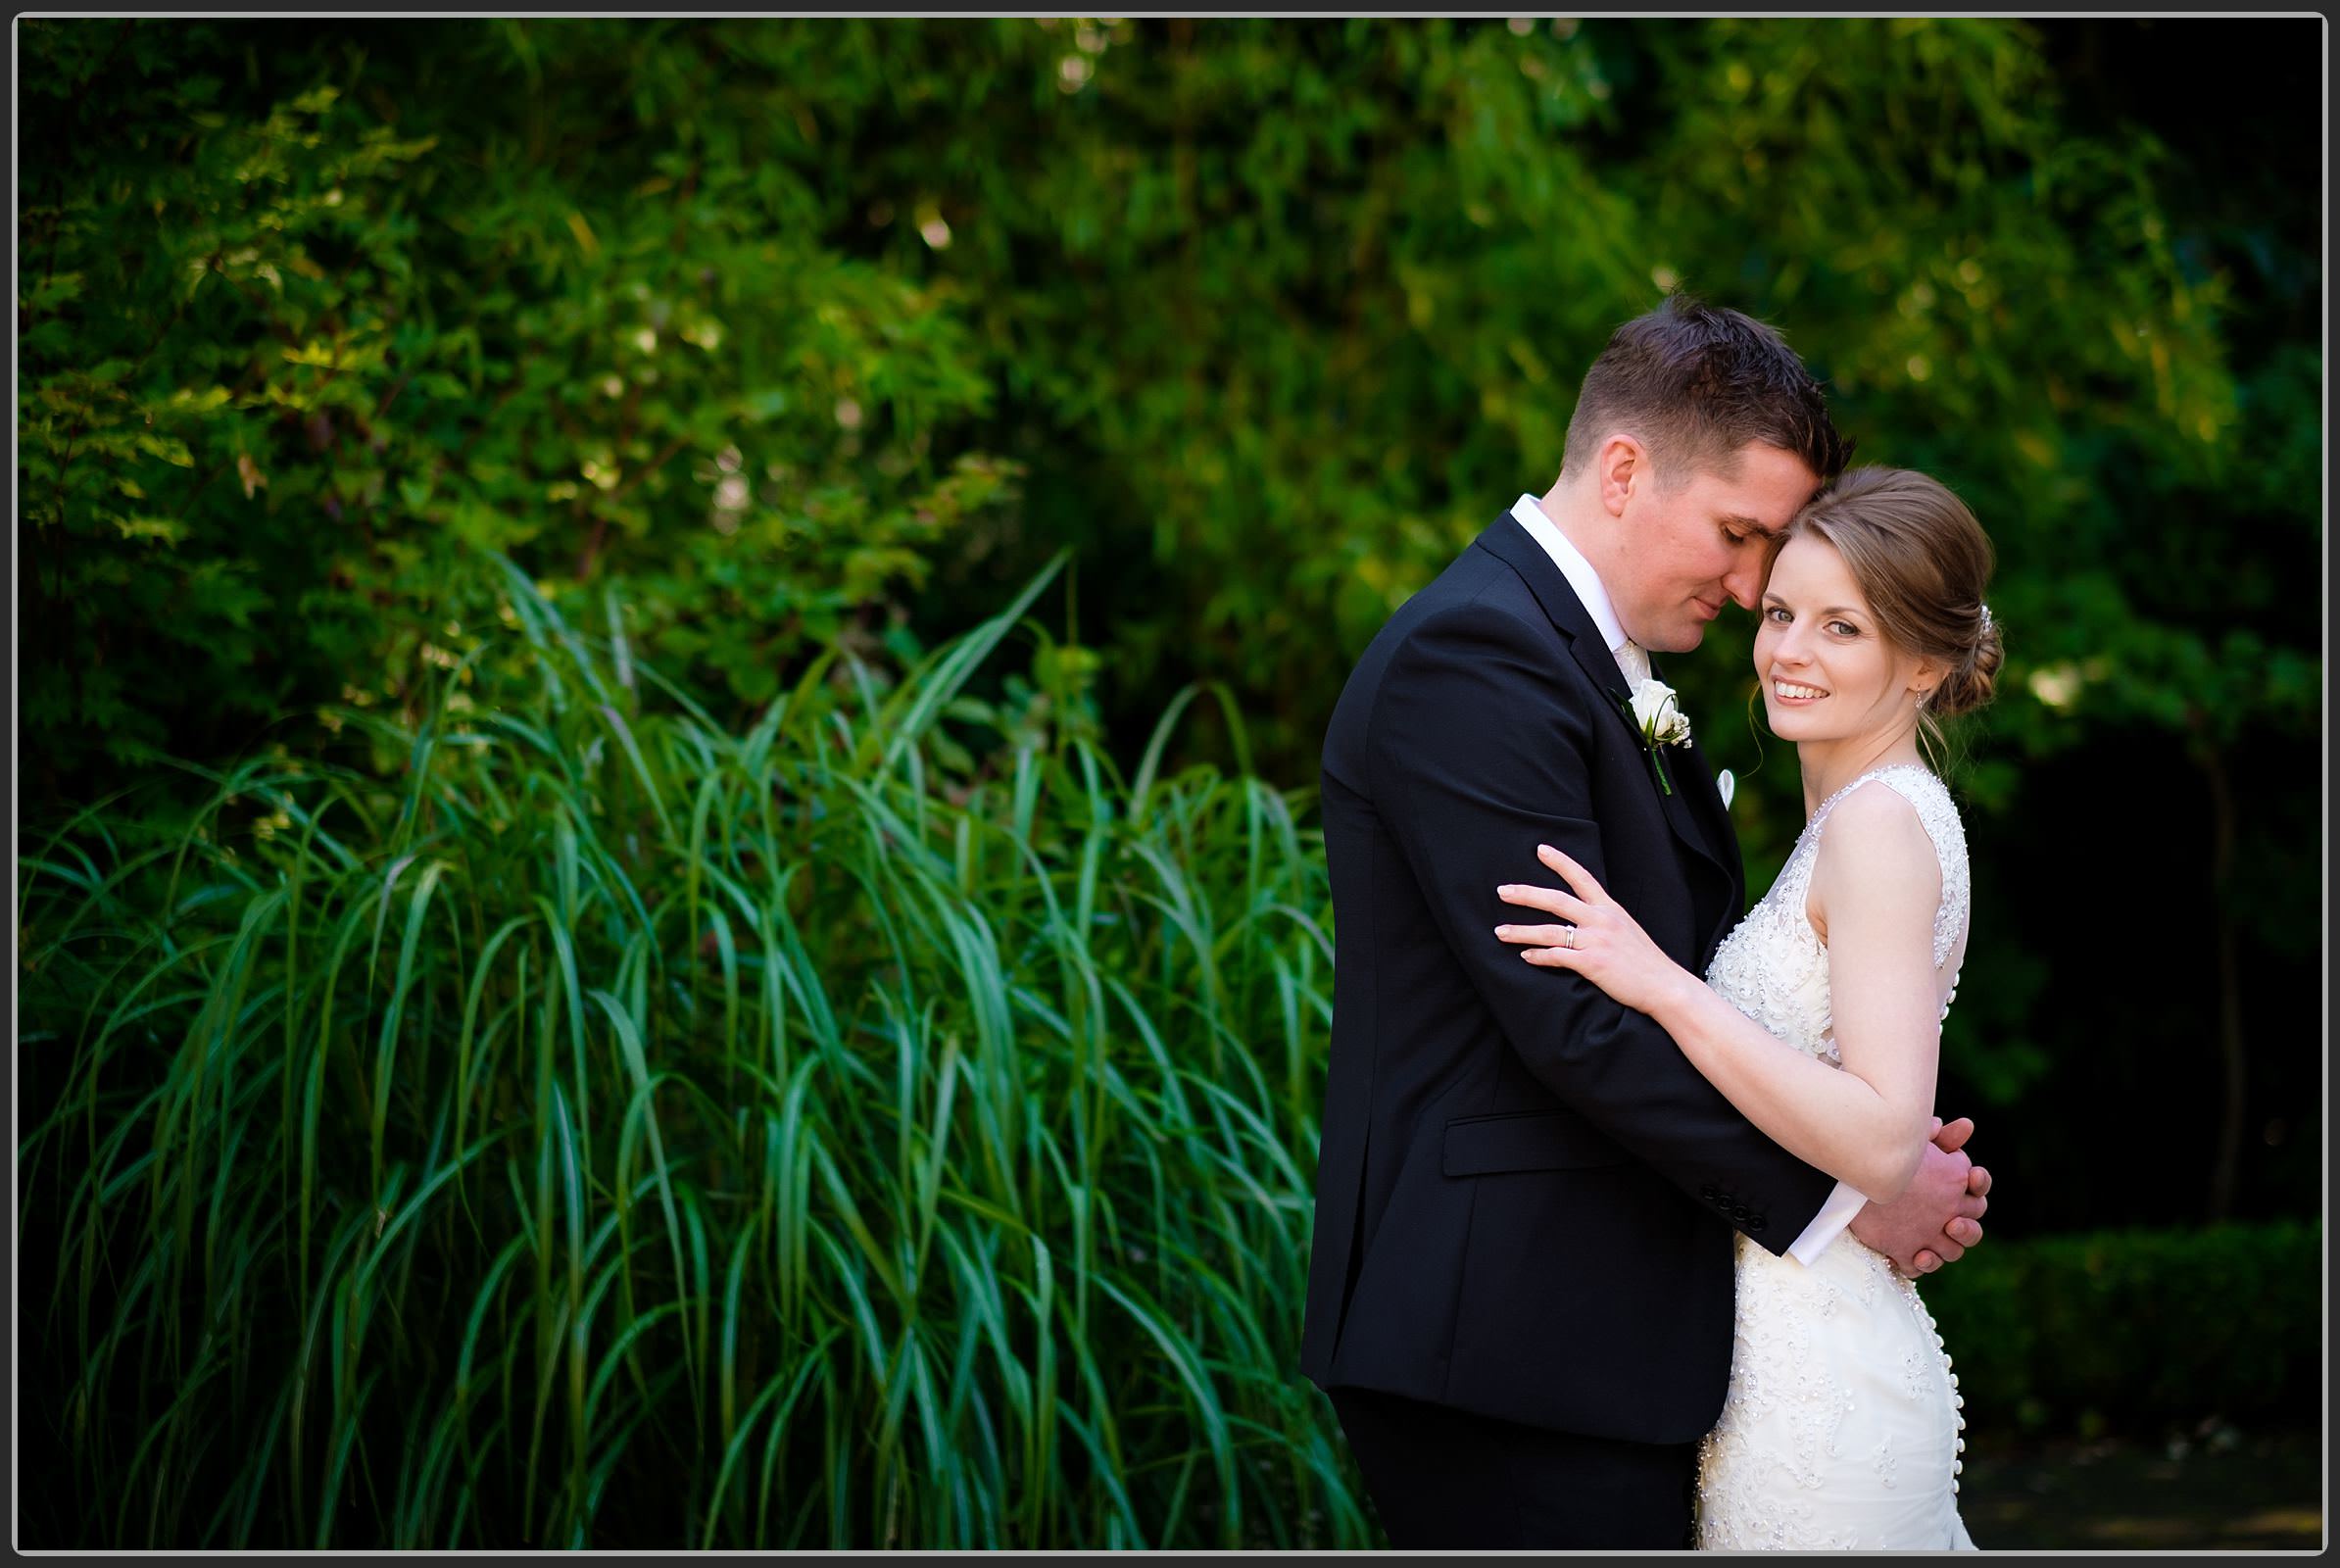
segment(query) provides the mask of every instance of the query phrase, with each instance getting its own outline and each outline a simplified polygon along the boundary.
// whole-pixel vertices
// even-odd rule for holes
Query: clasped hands
[[[1934,1271],[1982,1240],[1981,1217],[1986,1210],[1991,1179],[1985,1167],[1973,1163],[1962,1148],[1974,1133],[1973,1119],[1963,1116],[1946,1124],[1934,1116],[1919,1171],[1899,1198],[1887,1204],[1870,1202],[1855,1215],[1848,1228],[1859,1241],[1890,1258],[1901,1274],[1912,1277]]]

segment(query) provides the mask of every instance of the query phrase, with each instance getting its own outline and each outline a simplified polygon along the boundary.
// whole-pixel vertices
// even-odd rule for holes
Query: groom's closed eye
[[[1785,530],[1770,528],[1757,519],[1743,514],[1726,514],[1718,519],[1726,535],[1735,544],[1742,544],[1758,538],[1769,546],[1784,542]]]

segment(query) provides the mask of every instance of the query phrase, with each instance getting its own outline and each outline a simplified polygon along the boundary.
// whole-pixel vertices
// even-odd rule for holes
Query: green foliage
[[[1347,661],[1390,609],[1517,492],[1550,482],[1578,372],[1610,326],[1679,282],[1787,324],[1869,459],[1928,467],[1967,493],[1998,540],[2012,661],[1991,733],[2029,756],[2139,719],[2223,741],[2257,725],[2305,734],[2318,694],[2315,624],[2283,592],[2316,555],[2319,358],[2297,337],[2231,357],[2226,339],[2286,309],[2315,273],[2242,259],[2315,249],[2303,230],[2202,220],[2183,152],[2130,124],[2072,126],[2052,25],[2000,20],[1041,22],[460,22],[312,28],[49,20],[27,27],[31,128],[47,152],[26,173],[23,474],[44,653],[26,699],[46,728],[188,746],[189,708],[265,718],[376,666],[403,691],[443,632],[453,544],[510,551],[543,581],[626,582],[645,642],[753,707],[841,619],[876,631],[906,593],[954,630],[1064,542],[1092,561],[1091,604],[1110,619],[1125,708],[1150,711],[1193,675],[1230,681],[1277,772],[1304,769]],[[1729,618],[1682,676],[1694,719],[1736,722],[1748,628]],[[2014,771],[1985,758],[1971,785],[1993,808],[2015,799]],[[2235,558],[2220,518],[2253,530]]]
[[[214,755],[261,721],[357,685],[397,697],[493,609],[445,603],[458,542],[511,552],[544,584],[624,585],[639,639],[744,712],[843,623],[871,657],[908,596],[931,633],[960,629],[1065,543],[1087,564],[1091,620],[1111,626],[1116,714],[1148,714],[1197,675],[1236,691],[1272,774],[1304,774],[1346,663],[1385,615],[1513,495],[1550,482],[1578,373],[1610,326],[1680,282],[1786,324],[1870,459],[1930,468],[1967,494],[2001,545],[1997,607],[2013,659],[1967,787],[1986,811],[2020,799],[2015,763],[2142,721],[2209,746],[2313,731],[2321,671],[2312,609],[2290,590],[2317,556],[2320,360],[2308,340],[2267,331],[2314,290],[2312,194],[2254,220],[2214,211],[2187,153],[2126,122],[2072,123],[2057,25],[2001,20],[1040,22],[472,22],[313,28],[48,21],[26,28],[40,159],[27,176],[23,478],[36,653],[25,699],[63,770],[99,740]],[[1736,732],[1751,628],[1729,616],[1677,678],[1706,734]],[[1753,858],[1780,853],[1800,814],[1785,768],[1759,774],[1745,750]]]
[[[1298,801],[1207,767],[1121,773],[1098,750],[1047,638],[1020,710],[975,701],[966,687],[1045,584],[896,683],[845,657],[804,679],[744,735],[714,726],[643,664],[594,651],[513,573],[526,652],[492,652],[535,680],[475,704],[442,680],[419,729],[352,709],[343,717],[407,759],[397,778],[279,754],[220,774],[192,832],[154,839],[127,803],[90,810],[33,841],[23,882],[27,1311],[42,1539],[84,1546],[1171,1546],[1366,1545],[1369,1532],[1323,1400],[1293,1375],[1330,988],[1329,889]]]
[[[2097,1433],[2113,1425],[2140,1431],[2194,1424],[2210,1416],[2240,1422],[2313,1417],[2321,1381],[2322,1234],[2318,1222],[2282,1221],[2178,1230],[2131,1229],[2016,1240],[1992,1239],[1924,1284],[1924,1293],[1953,1359],[1971,1431]]]
[[[784,163],[684,133],[598,150],[622,118],[497,89],[501,33],[460,28],[468,79],[438,116],[403,113],[357,63],[337,84],[335,50],[281,40],[256,94],[222,87],[247,33],[185,24],[44,21],[27,24],[29,114],[49,152],[27,180],[21,429],[28,621],[25,710],[50,783],[155,750],[220,756],[295,707],[409,698],[432,667],[458,667],[506,605],[462,594],[469,551],[509,552],[552,594],[604,580],[624,582],[633,637],[693,685],[726,693],[735,709],[772,701],[791,668],[850,625],[875,658],[887,600],[920,581],[937,541],[1012,497],[1012,466],[937,439],[989,399],[964,328],[934,290],[838,253],[806,216],[816,199]],[[685,81],[670,100],[636,99],[631,113],[690,125]],[[297,92],[277,73],[307,65]]]

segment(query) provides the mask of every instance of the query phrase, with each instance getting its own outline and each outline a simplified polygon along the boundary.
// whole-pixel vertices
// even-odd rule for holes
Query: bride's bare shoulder
[[[1855,911],[1863,919],[1893,920],[1905,914],[1915,923],[1928,926],[1942,891],[1942,870],[1932,841],[1916,806],[1888,783],[1874,778],[1859,785],[1835,803],[1823,825],[1808,899],[1808,915],[1825,940],[1831,911],[1838,920]]]

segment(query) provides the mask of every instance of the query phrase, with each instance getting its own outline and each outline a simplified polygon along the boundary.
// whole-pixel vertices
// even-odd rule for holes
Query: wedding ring
[[[1561,933],[1558,940],[1558,945],[1572,949],[1577,946],[1577,928],[1573,925],[1568,925],[1561,928]]]

